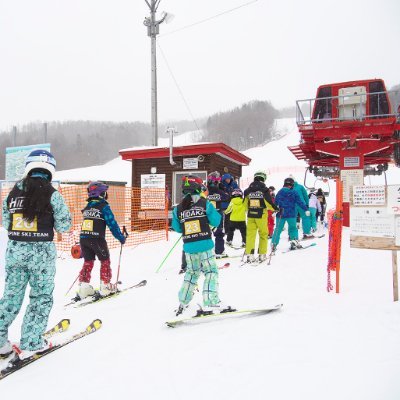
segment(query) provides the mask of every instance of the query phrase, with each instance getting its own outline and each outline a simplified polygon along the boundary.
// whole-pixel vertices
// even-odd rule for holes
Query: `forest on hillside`
[[[16,128],[16,136],[12,131],[0,133],[0,180],[5,178],[5,148],[15,146],[21,146],[44,143],[50,143],[52,152],[57,160],[57,169],[61,170],[102,164],[118,156],[120,149],[138,146],[151,146],[152,142],[151,124],[139,122],[55,121],[46,123],[40,122],[33,122]],[[237,150],[242,151],[252,147],[260,146],[273,139],[273,132],[274,120],[279,117],[295,117],[295,107],[288,107],[278,111],[269,101],[260,101],[256,100],[243,104],[239,107],[214,114],[210,116],[193,121],[188,120],[163,122],[159,124],[159,137],[166,137],[167,127],[174,127],[179,134],[189,131],[201,130],[203,134],[200,140],[225,143]],[[400,103],[400,84],[391,88],[389,94],[392,105],[396,108]]]
[[[45,143],[50,143],[52,152],[56,158],[58,170],[76,168],[102,164],[117,157],[120,149],[138,146],[151,146],[152,142],[151,126],[149,123],[135,122],[66,121],[62,122],[35,122],[17,127],[15,137],[13,131],[0,133],[0,180],[5,178],[5,149],[14,145],[21,146]],[[159,124],[159,137],[164,137],[167,127],[174,127],[180,133],[201,129],[203,133],[202,141],[222,141],[238,150],[242,150],[255,145],[260,145],[270,140],[274,119],[280,114],[267,102],[258,101],[245,104],[237,108],[195,121],[171,121]]]

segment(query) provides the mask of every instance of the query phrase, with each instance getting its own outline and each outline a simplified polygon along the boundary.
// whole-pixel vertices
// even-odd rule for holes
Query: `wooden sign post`
[[[353,186],[352,191],[350,221],[351,234],[350,239],[350,246],[356,248],[383,250],[392,250],[392,255],[393,301],[398,301],[397,251],[400,250],[400,185],[395,185],[385,186],[381,185],[379,186]]]

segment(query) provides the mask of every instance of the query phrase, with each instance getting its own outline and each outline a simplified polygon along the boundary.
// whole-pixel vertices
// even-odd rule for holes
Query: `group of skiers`
[[[254,175],[254,180],[243,193],[230,174],[221,175],[216,171],[207,176],[207,186],[198,176],[190,175],[183,178],[182,186],[183,200],[173,211],[172,228],[183,235],[183,263],[181,272],[185,272],[184,280],[179,293],[179,305],[175,315],[181,314],[191,301],[201,272],[205,275],[203,287],[203,315],[217,310],[224,313],[235,309],[220,302],[218,294],[218,268],[215,259],[225,256],[224,245],[232,246],[234,231],[239,229],[242,240],[242,245],[245,249],[245,260],[249,263],[262,262],[266,261],[269,233],[272,234],[272,252],[276,251],[284,225],[287,223],[290,246],[293,250],[301,247],[298,234],[297,221],[298,214],[302,220],[303,239],[312,238],[317,228],[316,224],[317,212],[322,221],[324,213],[323,204],[324,198],[322,190],[308,195],[306,189],[291,176],[285,179],[282,189],[274,196],[275,187],[266,187],[265,181],[267,177],[265,171],[257,171]],[[273,214],[276,214],[276,226],[272,233],[268,231],[273,224]],[[255,246],[257,233],[258,239],[257,259]],[[212,237],[213,231],[215,239],[215,252]],[[227,236],[226,244],[224,241],[225,232]]]
[[[182,184],[183,201],[173,210],[172,228],[176,231],[182,233],[184,281],[179,292],[179,306],[175,314],[181,314],[191,301],[201,272],[205,274],[203,289],[203,313],[235,311],[232,307],[221,303],[218,292],[218,269],[215,258],[226,257],[225,245],[233,246],[234,231],[239,229],[247,263],[262,262],[267,258],[268,238],[272,236],[272,252],[278,246],[282,229],[287,221],[291,248],[299,247],[296,219],[298,212],[302,220],[304,236],[311,236],[317,213],[323,218],[323,208],[313,192],[309,198],[304,188],[291,177],[285,179],[283,188],[274,196],[274,188],[266,186],[266,173],[258,170],[254,175],[254,180],[243,193],[232,175],[213,172],[208,175],[206,185],[199,177],[191,175],[184,177]],[[52,306],[57,253],[53,240],[54,232],[68,232],[72,225],[70,212],[62,196],[51,184],[55,172],[56,162],[52,154],[44,150],[35,150],[27,157],[23,179],[15,184],[2,206],[3,227],[7,227],[9,239],[6,252],[6,282],[3,296],[0,300],[0,359],[15,353],[22,360],[47,349],[53,345],[43,338]],[[86,207],[82,210],[83,220],[80,235],[80,248],[84,262],[79,275],[79,284],[76,297],[77,301],[93,295],[106,296],[117,290],[116,284],[111,283],[112,273],[110,263],[110,255],[105,235],[107,225],[122,247],[126,238],[115,219],[107,200],[108,186],[101,182],[90,182],[87,188],[88,197]],[[20,311],[28,282],[31,288],[30,302],[26,310],[21,331],[20,346],[12,345],[8,339],[8,328]],[[96,256],[100,261],[100,288],[96,293],[90,282]],[[271,233],[275,213],[277,226]],[[257,233],[259,237],[258,249],[254,249]],[[314,222],[310,222],[310,214]]]
[[[53,304],[53,295],[57,253],[53,239],[55,231],[61,233],[70,231],[72,225],[71,214],[62,196],[51,184],[55,171],[56,161],[52,154],[45,150],[33,150],[26,159],[23,179],[15,184],[2,206],[2,225],[8,229],[8,240],[6,252],[6,278],[3,296],[0,300],[0,359],[15,354],[19,360],[23,360],[52,346],[51,342],[45,340],[42,336],[46,329],[49,315]],[[101,182],[91,182],[87,188],[88,196],[86,207],[82,210],[83,219],[80,242],[84,263],[79,275],[79,284],[77,296],[81,299],[94,294],[94,288],[90,285],[91,273],[96,256],[101,261],[99,296],[106,296],[116,289],[111,283],[110,255],[105,237],[106,226],[108,226],[115,238],[123,244],[126,240],[117,223],[107,201],[107,192],[108,186]],[[8,339],[8,328],[17,316],[21,308],[28,282],[30,286],[30,302],[26,310],[22,326],[19,346],[12,345]]]

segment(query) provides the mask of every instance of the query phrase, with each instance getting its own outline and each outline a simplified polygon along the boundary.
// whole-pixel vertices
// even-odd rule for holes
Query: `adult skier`
[[[8,241],[6,253],[6,280],[3,297],[0,301],[0,358],[12,354],[13,349],[21,360],[51,347],[51,343],[43,340],[42,335],[45,331],[53,302],[53,293],[57,254],[53,239],[55,230],[60,233],[69,231],[71,227],[71,215],[61,194],[52,186],[51,182],[55,172],[56,162],[52,154],[45,150],[34,150],[27,156],[23,179],[15,184],[8,196],[4,201],[2,210],[3,226],[8,229]],[[28,282],[30,286],[30,301],[25,313],[22,326],[19,346],[12,346],[8,339],[8,328],[17,316],[21,308]]]
[[[214,244],[211,233],[210,225],[213,227],[219,227],[221,220],[221,215],[209,201],[201,196],[202,189],[197,177],[188,176],[182,185],[182,190],[184,197],[180,204],[173,209],[172,228],[177,232],[182,233],[183,247],[186,256],[187,268],[182,285],[179,292],[179,306],[176,311],[176,315],[181,314],[191,301],[201,272],[203,272],[205,276],[203,287],[203,310],[207,313],[211,313],[215,310],[225,311],[225,308],[219,299],[218,288],[218,270],[214,253]]]
[[[263,171],[257,171],[254,175],[254,180],[244,192],[244,194],[247,210],[247,221],[246,244],[246,262],[251,263],[257,261],[254,255],[256,238],[257,232],[259,235],[258,262],[265,261],[267,252],[268,240],[267,210],[276,210],[278,209],[273,202],[269,190],[264,183],[266,179],[266,173]]]
[[[87,205],[82,211],[83,215],[83,219],[80,236],[80,244],[84,260],[84,263],[79,275],[79,285],[77,294],[80,299],[84,299],[88,296],[96,294],[91,284],[90,286],[91,274],[96,256],[100,261],[100,284],[99,295],[106,296],[116,289],[110,283],[112,275],[110,263],[110,255],[107,243],[105,238],[106,228],[108,226],[114,237],[123,245],[126,239],[114,217],[113,213],[107,200],[107,196],[108,185],[97,181],[89,183],[87,190],[88,194]]]
[[[309,239],[315,237],[311,232],[311,224],[310,215],[305,214],[305,211],[301,207],[297,205],[296,208],[297,214],[299,214],[301,219],[302,225],[303,235],[303,239]],[[293,189],[297,192],[300,198],[306,205],[308,208],[309,202],[308,193],[304,186],[298,183],[295,179],[293,175],[288,176],[294,180],[294,185]]]
[[[280,236],[286,222],[288,225],[288,231],[290,243],[290,248],[293,250],[302,247],[298,240],[298,231],[296,223],[297,208],[301,208],[308,217],[311,214],[303,200],[294,189],[295,182],[293,178],[289,177],[284,180],[284,186],[278,192],[275,198],[275,204],[280,208],[276,218],[276,226],[272,238],[272,252],[275,252],[280,240]]]
[[[207,179],[207,183],[208,193],[207,198],[216,209],[221,216],[223,217],[223,211],[222,204],[229,203],[229,195],[224,191],[220,189],[220,184],[221,180],[219,172],[213,172],[208,175]],[[223,223],[223,219],[222,217],[221,221],[217,228],[214,230],[215,244],[215,254],[216,258],[220,258],[227,257],[225,250],[224,234]]]

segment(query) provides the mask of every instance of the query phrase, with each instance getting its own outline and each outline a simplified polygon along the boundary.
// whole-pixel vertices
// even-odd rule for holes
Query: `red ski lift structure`
[[[318,88],[317,97],[313,99],[300,100],[296,102],[296,118],[301,137],[299,145],[288,148],[299,159],[307,161],[308,171],[321,178],[332,178],[336,180],[336,211],[330,219],[327,290],[332,291],[331,272],[336,272],[335,287],[339,294],[342,226],[350,226],[350,189],[353,184],[363,185],[365,175],[380,175],[388,169],[389,163],[394,163],[400,168],[400,115],[399,96],[392,96],[386,89],[382,79],[363,80],[323,85]],[[390,97],[394,99],[391,105]]]
[[[391,104],[390,97],[391,93],[387,91],[383,79],[371,79],[322,85],[318,88],[316,98],[296,101],[296,120],[301,136],[299,145],[288,148],[298,158],[307,162],[309,171],[317,177],[337,179],[343,170],[362,170],[364,175],[380,175],[386,171],[389,163],[394,163],[400,168],[400,110],[399,101],[395,104]],[[343,226],[349,226],[349,202],[343,201]]]

